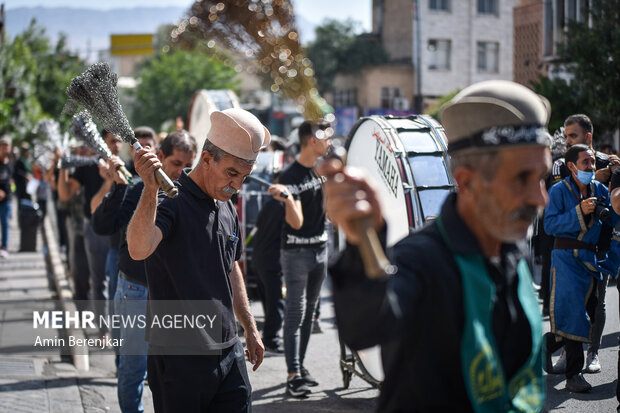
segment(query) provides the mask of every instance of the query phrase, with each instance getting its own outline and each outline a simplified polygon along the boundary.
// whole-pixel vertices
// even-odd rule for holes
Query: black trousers
[[[222,351],[222,355],[148,355],[147,366],[149,384],[153,397],[154,409],[156,413],[213,413],[251,413],[251,387],[247,373],[243,345],[239,342],[233,346]]]
[[[257,269],[256,271],[259,281],[259,286],[263,302],[263,306],[265,315],[265,320],[262,334],[262,338],[266,345],[275,346],[279,331],[282,326],[285,304],[282,294],[282,271],[266,271]]]
[[[545,333],[547,352],[552,353],[564,347],[566,352],[566,370],[565,375],[567,379],[572,377],[581,372],[584,364],[583,343],[578,341],[572,340],[562,337],[560,341],[556,341],[556,336],[551,333]]]

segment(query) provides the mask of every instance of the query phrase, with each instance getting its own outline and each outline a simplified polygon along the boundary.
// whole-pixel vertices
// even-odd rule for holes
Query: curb
[[[53,278],[56,290],[61,306],[63,312],[68,312],[73,314],[78,311],[73,299],[73,295],[66,275],[66,271],[61,259],[57,240],[50,220],[49,213],[54,213],[55,209],[51,208],[43,221],[42,230],[43,240],[48,252],[45,257],[50,272]],[[74,366],[79,370],[85,372],[89,370],[89,354],[87,346],[72,346],[69,347]],[[84,341],[85,337],[83,330],[69,327],[65,329],[68,335]]]

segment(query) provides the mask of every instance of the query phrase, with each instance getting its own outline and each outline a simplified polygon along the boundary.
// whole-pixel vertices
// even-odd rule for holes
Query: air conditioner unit
[[[408,99],[400,97],[396,98],[393,98],[392,105],[394,110],[409,110],[410,108],[410,104],[409,99]]]

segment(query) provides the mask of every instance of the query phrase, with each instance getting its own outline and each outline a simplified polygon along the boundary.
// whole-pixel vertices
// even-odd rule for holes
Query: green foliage
[[[43,110],[48,115],[56,119],[60,122],[63,129],[68,128],[71,121],[71,117],[67,115],[61,115],[62,110],[67,100],[65,92],[72,79],[81,73],[86,69],[85,63],[76,55],[69,52],[66,47],[66,36],[61,35],[56,45],[47,52],[38,57],[37,61],[37,77],[36,81],[37,95]]]
[[[0,134],[9,134],[18,142],[24,139],[34,126],[41,116],[41,107],[35,95],[36,61],[25,41],[24,36],[18,36],[11,42],[7,38],[0,45]]]
[[[356,35],[357,23],[351,20],[342,21],[331,19],[326,19],[321,26],[317,27],[315,31],[316,36],[314,41],[307,46],[307,55],[313,63],[320,93],[332,90],[332,85],[335,75],[339,72],[349,73],[360,71],[364,66],[381,64],[388,61],[388,56],[378,40],[370,35]]]
[[[135,91],[135,98],[133,114],[134,125],[148,125],[158,129],[165,120],[175,119],[178,115],[185,119],[188,113],[191,99],[194,93],[201,89],[235,89],[237,85],[235,78],[236,73],[233,68],[213,58],[208,57],[198,52],[175,51],[168,53],[161,53],[147,60],[139,73],[140,82]]]
[[[587,10],[585,21],[592,21],[591,27],[584,23],[570,22],[563,43],[558,44],[558,55],[561,62],[567,64],[567,69],[575,76],[569,85],[560,80],[546,81],[541,80],[535,83],[535,89],[548,98],[552,102],[554,122],[557,126],[558,116],[562,119],[573,113],[586,113],[592,118],[595,129],[601,132],[613,130],[620,127],[620,69],[620,0],[591,0],[591,9]]]
[[[439,113],[444,105],[450,101],[461,89],[455,89],[455,90],[445,95],[440,97],[437,101],[428,108],[427,113],[434,118],[438,120],[439,118]]]
[[[16,141],[29,140],[32,129],[40,118],[47,116],[58,120],[67,128],[71,117],[60,115],[66,100],[65,90],[72,78],[82,72],[86,65],[66,49],[66,38],[62,35],[56,45],[52,45],[44,30],[33,19],[28,28],[12,40],[6,38],[0,46],[0,133],[9,133]]]
[[[589,106],[585,105],[581,96],[575,93],[574,88],[561,78],[550,79],[546,77],[541,76],[538,81],[533,83],[534,91],[539,94],[546,97],[551,103],[552,110],[548,128],[551,133],[563,126],[564,121],[569,115],[577,113],[587,113]]]

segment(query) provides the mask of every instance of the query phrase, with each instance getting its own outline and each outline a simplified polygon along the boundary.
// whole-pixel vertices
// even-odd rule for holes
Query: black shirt
[[[0,161],[0,190],[4,191],[6,195],[4,199],[0,202],[2,202],[10,200],[11,192],[11,181],[13,174],[13,164],[11,160],[7,158],[6,162]]]
[[[136,261],[131,258],[128,251],[128,246],[126,238],[127,228],[139,201],[144,185],[140,177],[135,177],[133,185],[129,186],[122,184],[115,184],[112,189],[104,198],[102,202],[95,211],[91,218],[91,224],[95,232],[101,235],[108,235],[119,234],[120,241],[119,246],[119,257],[118,268],[132,281],[146,286],[147,282],[144,261]]]
[[[255,269],[259,271],[277,273],[281,271],[280,258],[280,250],[282,227],[285,220],[285,208],[282,203],[272,198],[262,206],[257,218],[256,227],[258,228],[253,240],[253,246],[252,263]]]
[[[149,294],[148,314],[152,318],[150,300],[219,300],[222,325],[221,341],[217,343],[204,342],[200,344],[212,350],[229,348],[238,341],[233,308],[233,293],[229,276],[234,264],[241,257],[242,242],[239,238],[240,228],[236,211],[232,203],[216,201],[201,190],[199,186],[188,176],[186,168],[176,183],[180,194],[175,198],[164,198],[157,208],[156,224],[161,230],[163,238],[154,253],[145,260]],[[148,339],[151,345],[158,344],[158,338],[148,331]]]
[[[13,178],[15,183],[16,195],[18,199],[31,199],[31,195],[27,193],[27,175],[32,173],[30,162],[22,157],[20,157],[15,163],[14,167]]]
[[[85,199],[84,208],[84,213],[85,217],[90,219],[91,213],[90,203],[95,194],[99,191],[104,181],[100,176],[98,167],[95,163],[94,165],[87,165],[76,168],[74,173],[70,176],[79,182],[84,189],[84,195]]]
[[[465,324],[461,276],[455,260],[440,234],[437,223],[433,222],[418,232],[410,235],[395,245],[391,254],[399,272],[386,283],[365,278],[358,249],[350,245],[330,271],[334,281],[334,299],[339,332],[346,343],[356,350],[381,343],[385,377],[379,401],[379,412],[424,412],[447,411],[470,412],[472,409],[463,378],[460,346]],[[518,285],[517,264],[526,254],[526,245],[502,244],[500,261],[495,263],[485,258],[488,273],[496,285],[495,304],[492,315],[492,328],[505,376],[509,381],[528,358],[532,345],[530,327],[517,295]],[[442,207],[441,218],[455,251],[460,254],[481,254],[481,249],[474,235],[456,212],[456,194],[449,196]]]
[[[285,222],[283,226],[282,234],[281,247],[285,249],[295,248],[307,246],[316,246],[324,244],[328,240],[328,235],[325,229],[325,215],[323,207],[323,200],[322,187],[323,179],[316,174],[312,168],[308,168],[302,165],[296,160],[285,169],[281,174],[279,178],[279,183],[287,186],[294,198],[301,201],[303,217],[303,225],[299,230],[295,230]]]

